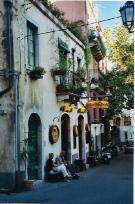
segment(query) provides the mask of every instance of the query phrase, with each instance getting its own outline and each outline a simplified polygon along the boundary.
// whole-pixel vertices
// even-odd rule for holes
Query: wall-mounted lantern
[[[119,11],[120,11],[122,19],[123,25],[128,29],[129,33],[133,33],[134,23],[134,2],[132,1],[128,1],[124,4],[123,8],[122,6]]]

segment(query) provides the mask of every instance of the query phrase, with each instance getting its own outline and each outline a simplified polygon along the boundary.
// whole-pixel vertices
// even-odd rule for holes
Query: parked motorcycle
[[[111,157],[111,153],[106,147],[102,147],[100,159],[101,163],[108,164],[110,164]]]

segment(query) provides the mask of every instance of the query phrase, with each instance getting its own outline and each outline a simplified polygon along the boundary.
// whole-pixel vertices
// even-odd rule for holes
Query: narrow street
[[[21,193],[8,195],[0,194],[0,202],[3,203],[58,203],[91,204],[133,204],[133,154],[121,154],[116,158],[111,161],[110,165],[106,165],[100,164],[98,167],[90,168],[86,171],[80,173],[81,177],[80,180],[74,180],[69,183],[60,182],[56,183],[46,183],[48,182],[36,184],[35,183],[33,191],[29,192],[25,192]]]

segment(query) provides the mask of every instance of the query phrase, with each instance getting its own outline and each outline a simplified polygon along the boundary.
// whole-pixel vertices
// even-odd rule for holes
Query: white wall
[[[70,52],[72,48],[76,48],[75,56],[75,60],[77,60],[77,56],[82,59],[82,65],[84,62],[84,51],[82,43],[77,39],[68,31],[65,33],[62,31],[49,34],[44,34],[38,35],[39,49],[39,65],[45,68],[46,73],[42,79],[33,81],[29,77],[27,73],[27,69],[29,68],[27,64],[27,33],[26,26],[27,20],[34,24],[38,29],[38,33],[44,33],[53,30],[58,30],[62,26],[48,11],[48,14],[51,19],[47,17],[33,5],[26,11],[25,7],[21,6],[18,7],[18,20],[14,21],[14,38],[15,60],[15,69],[21,71],[19,88],[20,96],[20,114],[21,122],[20,120],[21,140],[28,136],[28,122],[29,118],[32,113],[37,113],[39,116],[41,121],[42,127],[42,176],[44,173],[44,165],[48,157],[48,153],[53,152],[56,157],[61,151],[61,136],[59,138],[58,142],[52,145],[49,141],[49,126],[53,125],[53,121],[54,117],[60,118],[63,113],[60,110],[60,104],[57,100],[56,91],[56,85],[51,75],[50,71],[58,61],[59,54],[58,45],[58,37],[68,44]],[[74,108],[72,113],[69,114],[71,121],[71,133],[70,131],[71,139],[71,162],[72,160],[72,155],[78,152],[78,140],[77,143],[77,148],[73,150],[73,126],[78,116],[77,110]],[[83,153],[85,159],[87,150],[88,152],[88,147],[84,139],[84,149]],[[87,123],[87,113],[83,114],[84,120],[84,124]],[[55,124],[60,128],[62,123],[55,121]],[[43,11],[46,13],[46,9],[42,6]],[[52,22],[52,18],[55,22],[57,23]],[[19,41],[17,36],[20,36]],[[71,57],[71,52],[68,56]],[[61,129],[59,134],[61,135]]]

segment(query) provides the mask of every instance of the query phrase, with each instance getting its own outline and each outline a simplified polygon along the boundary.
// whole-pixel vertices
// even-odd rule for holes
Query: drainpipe
[[[19,112],[19,75],[16,71],[15,78],[15,186],[17,191],[19,190],[20,184],[20,155],[19,157],[20,153],[20,133]]]
[[[73,66],[73,86],[75,86],[75,75],[74,77],[75,71],[75,61],[74,56],[75,50],[76,49],[72,48],[72,54]]]
[[[6,9],[6,25],[7,41],[7,67],[9,76],[8,81],[8,87],[0,92],[0,97],[9,91],[10,91],[13,86],[13,70],[14,72],[13,67],[13,41],[11,21],[12,21],[11,11],[12,5],[12,0],[5,0],[4,2]]]
[[[20,173],[20,161],[19,159],[20,147],[19,124],[19,73],[14,71],[13,45],[13,40],[12,21],[12,8],[13,4],[12,0],[5,0],[4,2],[6,10],[6,24],[7,42],[7,64],[8,82],[8,87],[0,92],[0,97],[6,93],[10,91],[13,86],[14,83],[13,82],[15,78],[15,185],[17,191],[19,189]]]

